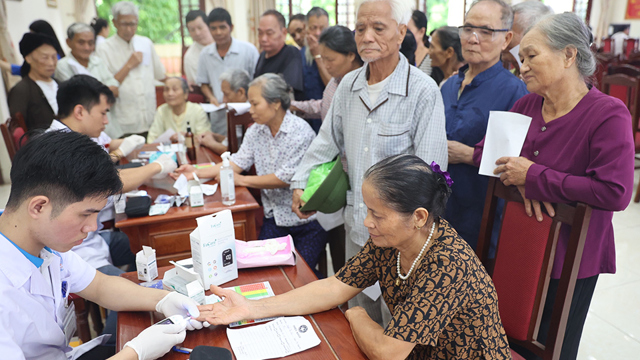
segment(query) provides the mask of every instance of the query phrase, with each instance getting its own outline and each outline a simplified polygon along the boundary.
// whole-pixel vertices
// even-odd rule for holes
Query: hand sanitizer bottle
[[[222,204],[229,206],[235,204],[235,194],[234,173],[233,169],[230,165],[229,159],[230,153],[225,151],[221,156],[223,163],[222,167],[220,169],[220,183],[222,199]]]

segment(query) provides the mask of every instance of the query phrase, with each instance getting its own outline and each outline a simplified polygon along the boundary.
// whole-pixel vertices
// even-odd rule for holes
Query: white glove
[[[138,336],[125,344],[134,350],[138,355],[138,360],[151,360],[159,358],[171,350],[172,347],[183,342],[186,336],[185,323],[179,323],[177,324],[163,324],[161,325],[155,324],[141,332]]]
[[[146,142],[144,137],[137,135],[132,135],[125,138],[122,142],[118,148],[126,158],[129,154],[133,151],[143,146]]]
[[[174,315],[180,315],[184,317],[198,317],[200,314],[198,309],[198,305],[194,300],[176,292],[170,292],[156,304],[156,311],[163,313],[167,317]],[[194,319],[186,319],[186,328],[190,330],[203,329],[203,323]]]
[[[154,179],[160,179],[166,177],[170,173],[174,172],[176,170],[177,166],[176,162],[167,154],[162,154],[155,160],[152,162],[161,165],[161,172],[153,176]]]

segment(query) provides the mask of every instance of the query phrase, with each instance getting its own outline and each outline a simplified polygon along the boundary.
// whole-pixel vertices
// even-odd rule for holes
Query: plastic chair
[[[522,198],[515,187],[507,187],[494,177],[489,182],[479,240],[476,253],[491,275],[498,295],[501,320],[511,345],[516,344],[525,348],[545,360],[559,360],[565,332],[567,320],[583,251],[591,214],[591,207],[580,203],[574,205],[562,204],[555,204],[556,215],[552,218],[545,214],[543,222],[538,222],[535,218],[526,215]],[[537,339],[561,226],[569,226],[571,230],[568,242],[567,250],[551,317],[550,325],[545,345],[539,343]],[[489,259],[489,248],[498,199],[504,199],[505,203],[503,220],[495,259]],[[523,358],[512,350],[515,359]]]

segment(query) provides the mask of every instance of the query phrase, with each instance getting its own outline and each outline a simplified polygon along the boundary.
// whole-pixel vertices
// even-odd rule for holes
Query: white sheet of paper
[[[518,54],[520,46],[520,44],[517,45],[510,50],[509,51],[516,60],[519,68],[523,66],[522,65],[519,54]]]
[[[376,282],[375,284],[369,287],[364,289],[362,292],[374,301],[375,301],[379,298],[381,294],[381,290],[379,282]]]
[[[157,146],[158,151],[165,152],[174,152],[176,153],[181,151],[185,151],[184,145],[180,144],[171,144],[165,146],[161,144]]]
[[[227,337],[237,360],[257,360],[278,358],[294,354],[319,345],[320,341],[311,324],[303,317],[297,316],[295,317],[285,317],[277,319],[266,324],[239,329],[227,329]]]
[[[495,163],[499,158],[507,156],[512,157],[518,157],[522,149],[532,118],[521,114],[503,111],[490,111],[484,146],[479,172],[480,175],[499,177],[498,175],[494,175],[493,172],[497,167]]]
[[[70,351],[66,353],[67,359],[70,360],[75,360],[84,354],[96,347],[100,345],[105,345],[111,336],[110,334],[104,334],[106,335],[101,335],[93,339],[74,348]]]
[[[182,197],[188,196],[189,191],[188,190],[188,181],[185,175],[181,174],[175,182],[173,186],[178,192],[178,194]]]
[[[154,141],[154,143],[162,143],[171,142],[171,136],[177,133],[176,132],[174,129],[170,128],[163,133],[157,137]]]
[[[218,185],[217,183],[212,185],[206,184],[201,184],[201,188],[204,195],[208,195],[206,196],[212,195],[217,191]]]
[[[236,110],[237,115],[241,115],[249,111],[249,110],[251,106],[249,103],[228,103],[227,106],[229,109],[233,109]]]
[[[134,36],[133,41],[133,47],[136,52],[141,52],[143,53],[143,57],[142,62],[141,64],[147,66],[151,64],[151,55],[149,47],[146,45],[144,39],[137,37]]]
[[[206,113],[209,113],[214,112],[225,107],[225,104],[222,104],[217,106],[213,104],[201,103],[199,104]]]

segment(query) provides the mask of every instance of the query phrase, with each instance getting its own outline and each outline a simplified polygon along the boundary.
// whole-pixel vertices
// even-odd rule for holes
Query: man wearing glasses
[[[516,101],[527,93],[525,84],[503,67],[500,57],[501,53],[509,44],[513,36],[511,29],[513,21],[513,13],[509,5],[500,0],[479,0],[474,2],[466,15],[464,25],[459,27],[460,38],[463,56],[467,64],[460,69],[458,74],[451,77],[441,88],[445,109],[449,164],[448,170],[455,181],[452,187],[452,194],[448,202],[445,217],[458,232],[474,249],[477,243],[488,181],[487,177],[478,175],[478,169],[473,164],[472,158],[474,145],[483,139],[485,135],[490,111],[508,111]]]
[[[111,138],[119,138],[126,134],[138,134],[145,137],[154,118],[156,106],[155,80],[164,81],[166,71],[150,39],[136,34],[139,18],[137,6],[129,1],[123,1],[112,5],[113,22],[118,32],[98,46],[96,52],[119,83],[119,96],[111,111],[111,120],[105,131]]]

